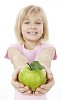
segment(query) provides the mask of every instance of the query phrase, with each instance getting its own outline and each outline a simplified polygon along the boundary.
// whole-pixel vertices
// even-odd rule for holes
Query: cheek
[[[43,28],[41,28],[37,31],[41,34],[43,34]]]
[[[39,31],[43,34],[43,25],[41,26]]]
[[[26,31],[26,28],[22,27],[22,33],[23,35]]]
[[[23,25],[25,26],[22,27],[22,31],[25,32],[28,30],[28,26]]]

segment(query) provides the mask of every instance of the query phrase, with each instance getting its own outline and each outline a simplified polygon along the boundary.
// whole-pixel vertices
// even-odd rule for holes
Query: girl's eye
[[[41,22],[35,22],[35,24],[41,24]]]
[[[30,22],[26,21],[28,22],[23,23],[26,24],[30,24]]]

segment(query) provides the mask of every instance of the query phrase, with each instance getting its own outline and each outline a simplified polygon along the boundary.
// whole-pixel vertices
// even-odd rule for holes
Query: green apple
[[[26,66],[21,70],[20,71],[18,75],[18,80],[21,84],[22,83],[30,88],[31,88],[32,91],[35,91],[37,87],[38,87],[43,84],[46,84],[46,80],[47,81],[45,68],[41,65],[40,64],[38,61],[33,61],[29,66],[29,64]]]

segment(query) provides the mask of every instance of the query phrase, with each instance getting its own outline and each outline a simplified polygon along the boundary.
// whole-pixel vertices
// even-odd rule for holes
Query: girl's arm
[[[35,60],[39,61],[41,65],[42,65],[47,69],[49,69],[51,66],[51,62],[54,56],[55,52],[55,48],[51,47],[49,47],[45,49],[41,52],[43,53],[41,53],[37,56]]]
[[[40,95],[48,92],[52,86],[53,86],[55,82],[53,76],[53,75],[50,69],[51,65],[51,62],[53,58],[55,53],[55,49],[51,47],[49,48],[47,48],[41,53],[37,56],[36,60],[40,62],[40,64],[44,66],[46,68],[47,78],[48,81],[47,82],[45,85],[42,85],[36,89],[35,94],[36,95]]]
[[[19,68],[21,68],[25,66],[28,61],[27,60],[22,54],[19,50],[13,47],[11,48],[9,48],[8,51],[8,56],[10,60],[14,66],[14,69]]]
[[[20,92],[26,95],[27,93],[28,95],[32,94],[32,92],[29,88],[28,86],[24,86],[21,82],[20,84],[17,79],[19,71],[21,70],[21,68],[25,66],[27,62],[27,60],[21,53],[18,49],[14,48],[9,48],[8,51],[8,56],[10,60],[14,66],[14,70],[15,69],[13,74],[12,75],[12,81],[11,82],[14,88]]]

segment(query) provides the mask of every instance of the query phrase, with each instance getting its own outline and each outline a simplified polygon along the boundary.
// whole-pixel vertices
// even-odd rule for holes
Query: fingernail
[[[29,90],[29,87],[27,86],[25,86],[25,89]]]
[[[42,84],[41,88],[45,87],[43,86]]]
[[[22,85],[21,83],[21,87],[24,87],[23,83]]]

